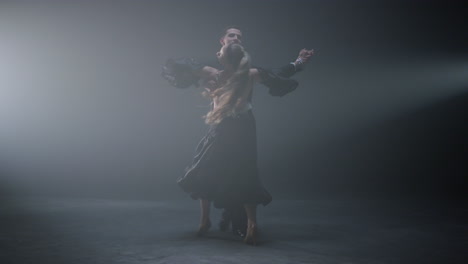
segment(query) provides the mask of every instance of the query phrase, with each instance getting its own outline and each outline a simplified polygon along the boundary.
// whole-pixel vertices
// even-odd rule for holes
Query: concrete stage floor
[[[190,264],[203,263],[253,263],[257,264],[314,263],[320,264],[331,263],[385,264],[390,263],[467,263],[467,209],[462,204],[404,201],[360,200],[314,200],[306,201],[276,200],[266,207],[259,207],[260,245],[256,247],[243,244],[241,239],[229,233],[220,232],[217,228],[221,210],[212,209],[212,220],[214,224],[207,237],[198,238],[194,236],[198,225],[198,202],[189,200],[156,201],[87,199],[28,198],[14,199],[2,200],[0,215],[0,263],[5,264],[15,263],[22,264],[34,263],[63,264],[164,263]]]

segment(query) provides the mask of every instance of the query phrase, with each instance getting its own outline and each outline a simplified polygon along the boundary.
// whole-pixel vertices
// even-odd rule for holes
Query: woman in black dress
[[[211,202],[218,208],[225,208],[234,206],[243,205],[248,218],[247,231],[244,241],[249,244],[256,244],[257,231],[256,210],[258,204],[266,205],[272,201],[271,196],[260,181],[257,168],[257,153],[255,120],[252,111],[251,101],[254,82],[261,82],[268,86],[272,95],[282,96],[294,90],[298,85],[296,81],[278,75],[273,72],[258,68],[251,68],[249,55],[239,43],[230,43],[223,46],[217,54],[218,60],[225,67],[222,71],[206,66],[201,65],[191,59],[169,60],[164,69],[163,76],[171,82],[174,86],[183,88],[195,83],[201,78],[207,91],[205,93],[212,101],[212,109],[205,117],[205,121],[210,127],[207,133],[197,146],[195,158],[184,176],[178,180],[179,186],[193,198],[201,200],[201,223],[198,231],[199,235],[205,234],[212,225],[209,217]],[[296,65],[289,66],[295,69]]]

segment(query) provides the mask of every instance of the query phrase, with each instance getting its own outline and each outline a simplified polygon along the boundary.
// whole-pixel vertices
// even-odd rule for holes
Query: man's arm
[[[283,77],[289,78],[293,76],[294,74],[303,70],[306,64],[314,53],[314,49],[308,50],[304,48],[300,51],[298,56],[296,60],[278,69],[273,69],[274,72],[280,76]]]
[[[295,74],[303,70],[305,66],[305,64],[307,64],[311,57],[314,53],[314,49],[308,50],[304,48],[300,51],[298,56],[296,60],[293,62],[291,62],[284,66],[279,68],[276,68],[269,70],[273,73],[281,77],[288,78],[292,77]],[[251,70],[251,75],[254,79],[255,82],[262,82],[258,69],[255,68]]]
[[[295,90],[298,86],[298,82],[292,79],[283,77],[269,70],[258,67],[259,68],[252,68],[249,73],[254,82],[259,82],[269,88],[269,93],[273,96],[279,96],[281,97]]]
[[[293,91],[298,87],[298,82],[294,80],[288,78],[292,76],[297,72],[302,70],[313,54],[313,50],[302,49],[299,54],[296,60],[285,66],[277,69],[270,69],[272,70],[264,69],[259,67],[251,69],[249,73],[254,82],[259,82],[263,84],[269,88],[269,93],[274,96],[283,96]]]

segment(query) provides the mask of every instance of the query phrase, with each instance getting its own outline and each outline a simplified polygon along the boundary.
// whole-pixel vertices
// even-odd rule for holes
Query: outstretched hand
[[[314,49],[308,50],[304,48],[300,51],[298,56],[295,62],[295,64],[303,64],[307,63],[314,53]]]

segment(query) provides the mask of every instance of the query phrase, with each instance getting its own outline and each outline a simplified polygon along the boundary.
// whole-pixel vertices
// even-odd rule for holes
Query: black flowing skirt
[[[190,194],[193,199],[197,199],[201,198],[213,201],[215,208],[222,208],[247,204],[261,204],[266,205],[271,202],[272,198],[268,191],[264,188],[258,175],[257,160],[257,153],[256,130],[255,120],[251,110],[246,112],[235,117],[228,117],[223,119],[219,124],[211,126],[196,148],[196,154],[191,165],[187,170],[185,175],[178,180],[179,186],[186,192]]]

